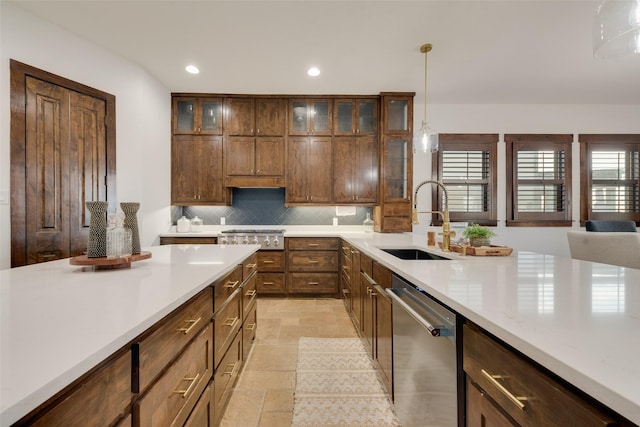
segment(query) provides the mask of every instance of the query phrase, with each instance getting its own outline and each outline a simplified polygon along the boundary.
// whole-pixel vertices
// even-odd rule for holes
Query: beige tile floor
[[[357,334],[341,299],[277,299],[262,298],[257,301],[258,328],[255,342],[236,385],[221,423],[222,427],[282,427],[291,425],[296,374],[297,350],[297,342],[300,337],[315,337],[356,338]]]

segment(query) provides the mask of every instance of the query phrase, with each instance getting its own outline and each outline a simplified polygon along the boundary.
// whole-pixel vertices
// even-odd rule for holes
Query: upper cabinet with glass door
[[[290,99],[289,106],[289,135],[332,135],[332,99],[295,99]]]
[[[378,98],[342,99],[335,99],[333,108],[334,114],[333,122],[334,130],[334,135],[373,135],[377,133],[378,113]]]
[[[173,134],[198,134],[207,135],[222,134],[223,129],[222,122],[222,98],[192,97],[173,97],[172,125],[173,129]]]

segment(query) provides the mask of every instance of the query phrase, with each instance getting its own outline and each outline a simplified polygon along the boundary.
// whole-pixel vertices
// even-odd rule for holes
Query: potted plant
[[[470,224],[463,232],[463,236],[468,239],[470,244],[472,247],[489,246],[490,244],[490,238],[496,235],[494,231],[487,227],[476,224]]]

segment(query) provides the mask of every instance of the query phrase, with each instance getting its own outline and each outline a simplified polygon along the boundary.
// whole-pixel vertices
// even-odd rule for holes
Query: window
[[[640,135],[634,134],[625,134],[621,135],[579,135],[581,158],[581,197],[580,216],[581,226],[587,220],[633,220],[640,223],[640,154]]]
[[[447,187],[449,199],[448,204],[451,221],[473,222],[485,225],[497,225],[496,192],[497,148],[498,134],[439,134],[440,150],[433,155],[433,179],[439,180]],[[442,207],[443,197],[442,191],[438,188],[438,192],[433,192],[432,206]]]
[[[507,196],[507,226],[571,226],[571,144],[574,136],[567,134],[506,134]]]

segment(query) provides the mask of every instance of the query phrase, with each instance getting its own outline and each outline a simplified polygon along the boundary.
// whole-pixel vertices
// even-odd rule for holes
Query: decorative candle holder
[[[137,217],[137,212],[140,206],[140,202],[121,202],[120,204],[121,208],[125,215],[124,226],[130,229],[132,234],[131,240],[132,244],[132,254],[140,254],[141,249],[138,224]]]
[[[106,213],[108,206],[108,202],[104,201],[89,201],[85,203],[90,213],[90,218],[89,233],[87,249],[87,258],[93,258],[106,257]]]

